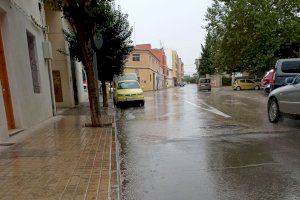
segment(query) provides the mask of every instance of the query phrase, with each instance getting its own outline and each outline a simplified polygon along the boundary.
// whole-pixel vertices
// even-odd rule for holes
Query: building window
[[[133,54],[132,59],[134,61],[140,61],[140,54]]]
[[[35,36],[29,32],[27,30],[27,37],[29,56],[32,76],[33,86],[34,93],[40,93],[41,91],[40,78],[39,73],[39,69],[37,59],[37,52],[36,47]]]

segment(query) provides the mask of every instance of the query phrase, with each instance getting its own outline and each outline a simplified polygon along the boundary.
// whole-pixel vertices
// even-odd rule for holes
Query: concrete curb
[[[111,105],[113,106],[109,108],[112,108],[113,112],[113,117],[114,119],[112,124],[113,132],[113,133],[115,137],[115,154],[116,172],[116,178],[117,184],[115,188],[114,187],[115,192],[114,196],[110,198],[113,199],[120,200],[121,198],[121,183],[120,179],[121,175],[120,166],[120,146],[118,138],[118,131],[116,121],[116,111],[114,105]],[[112,194],[113,194],[112,190],[111,193]]]
[[[120,178],[121,174],[120,165],[120,156],[119,158],[120,152],[120,146],[118,138],[118,132],[116,124],[116,120],[113,124],[115,135],[115,140],[116,156],[116,164],[117,170],[116,168],[117,172],[117,186],[118,184],[117,193],[117,200],[120,200],[121,198],[121,183]]]

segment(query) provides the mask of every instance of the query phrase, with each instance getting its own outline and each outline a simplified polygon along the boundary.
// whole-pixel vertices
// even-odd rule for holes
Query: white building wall
[[[49,29],[48,36],[49,40],[52,44],[52,51],[53,55],[52,66],[52,70],[59,71],[60,75],[61,82],[62,98],[62,102],[56,102],[57,107],[72,107],[75,105],[74,98],[74,94],[72,78],[71,63],[70,57],[58,51],[61,50],[68,54],[69,54],[68,44],[66,43],[62,29],[63,30],[68,30],[67,24],[63,19],[62,13],[47,9],[46,12],[46,22]]]
[[[43,57],[42,44],[44,37],[42,30],[34,24],[32,20],[27,15],[31,14],[36,17],[36,21],[40,22],[41,20],[38,14],[38,0],[22,1],[18,1],[20,5],[24,6],[23,10],[27,11],[35,11],[32,13],[25,13],[14,5],[14,1],[2,0],[0,2],[1,29],[6,61],[6,65],[10,87],[12,104],[14,112],[14,116],[16,124],[16,128],[27,128],[51,117],[52,115],[51,99],[49,81],[48,71],[46,63]],[[36,44],[37,60],[39,71],[41,89],[41,93],[37,94],[34,93],[33,88],[31,69],[29,57],[27,38],[26,31],[28,31],[34,35]],[[4,109],[3,104],[0,104],[0,110]],[[2,122],[7,120],[0,115]],[[8,129],[6,131],[0,133],[1,134],[8,134]],[[0,97],[2,103],[3,99],[2,94]],[[4,127],[1,125],[0,130]]]
[[[211,79],[211,83],[212,87],[222,87],[222,75],[217,74],[213,75],[208,75],[207,73],[206,78],[210,78]]]

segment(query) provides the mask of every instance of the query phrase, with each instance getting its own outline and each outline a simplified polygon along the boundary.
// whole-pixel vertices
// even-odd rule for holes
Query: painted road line
[[[191,105],[199,108],[206,111],[213,113],[226,118],[230,118],[232,117],[224,113],[213,107],[208,105],[209,104],[203,103],[201,101],[201,103],[209,108],[209,109],[204,108],[189,101],[185,100],[184,100],[185,102]]]
[[[202,104],[209,108],[210,109],[204,108],[203,107],[189,101],[185,100],[183,101],[193,106],[201,109],[215,114],[221,116],[225,118],[230,118],[232,117],[228,115],[209,105],[205,103],[202,101],[199,103]],[[174,97],[180,98],[178,93],[173,94],[176,96]]]

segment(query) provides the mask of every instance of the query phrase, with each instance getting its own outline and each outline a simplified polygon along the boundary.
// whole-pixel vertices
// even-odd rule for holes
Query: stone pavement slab
[[[73,114],[63,115],[56,119],[46,123],[42,126],[32,130],[25,139],[5,149],[0,152],[0,199],[100,199],[117,199],[118,194],[118,190],[116,160],[115,133],[113,127],[97,128],[90,128],[84,127],[84,123],[89,122],[89,116],[85,115],[80,115],[74,109]],[[106,121],[111,121],[112,116],[106,116]]]

